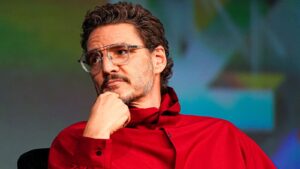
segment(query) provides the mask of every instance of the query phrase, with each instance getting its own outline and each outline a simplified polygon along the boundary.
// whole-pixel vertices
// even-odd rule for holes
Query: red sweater
[[[131,116],[131,122],[127,127],[119,130],[112,134],[110,139],[94,139],[81,136],[87,122],[80,122],[70,126],[60,132],[53,142],[50,150],[49,161],[49,169],[111,169],[197,169],[274,169],[276,168],[270,160],[260,148],[251,139],[230,123],[224,120],[213,118],[179,114],[180,108],[177,97],[174,91],[171,88],[168,93],[163,96],[161,105],[159,109],[153,108],[142,109],[136,108],[130,108]]]

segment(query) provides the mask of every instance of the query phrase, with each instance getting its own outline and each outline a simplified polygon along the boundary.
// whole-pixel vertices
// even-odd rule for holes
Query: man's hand
[[[112,133],[125,126],[130,119],[130,113],[127,105],[123,103],[124,102],[120,99],[118,94],[111,92],[106,92],[100,95],[99,95],[96,101],[91,110],[91,113],[85,129],[83,135],[83,136],[93,138],[104,139],[108,139]]]

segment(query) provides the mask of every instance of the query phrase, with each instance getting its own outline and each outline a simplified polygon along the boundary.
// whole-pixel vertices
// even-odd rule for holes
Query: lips
[[[102,90],[103,88],[103,91],[108,91],[113,90],[117,88],[118,88],[118,84],[122,82],[126,82],[122,79],[111,79],[107,81],[106,81],[105,85],[104,83]]]
[[[130,83],[129,79],[123,75],[113,74],[112,75],[108,75],[104,77],[104,81],[102,85],[101,84],[101,88],[102,92],[116,89],[117,88],[118,88],[119,83],[123,82],[128,83]]]
[[[108,81],[105,86],[108,87],[114,86],[121,82],[125,82],[121,79],[112,79]]]

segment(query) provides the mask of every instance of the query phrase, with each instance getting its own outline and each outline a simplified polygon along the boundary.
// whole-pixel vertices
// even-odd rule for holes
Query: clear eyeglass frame
[[[103,53],[104,51],[106,52],[106,56],[112,64],[117,65],[123,65],[127,64],[129,59],[130,53],[133,50],[145,48],[144,46],[140,45],[135,45],[124,43],[116,43],[118,44],[113,44],[102,47],[98,49],[94,49],[90,51],[83,53],[79,60],[78,61],[81,65],[84,70],[85,71],[89,73],[95,74],[99,72],[102,68],[102,64],[104,55]]]

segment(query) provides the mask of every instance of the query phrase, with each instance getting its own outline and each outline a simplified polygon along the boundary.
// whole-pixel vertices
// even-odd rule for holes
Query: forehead
[[[125,23],[122,23],[118,24],[113,24],[109,25],[101,26],[92,31],[87,42],[87,50],[97,49],[108,45],[120,43],[124,43],[137,45],[141,45],[144,43],[143,42],[139,35],[137,30],[136,29],[132,24]]]

